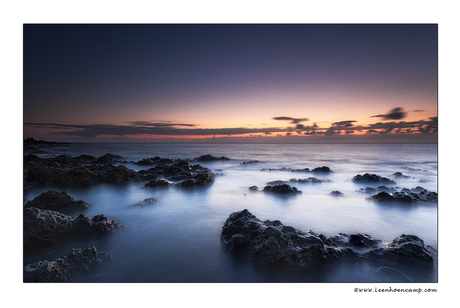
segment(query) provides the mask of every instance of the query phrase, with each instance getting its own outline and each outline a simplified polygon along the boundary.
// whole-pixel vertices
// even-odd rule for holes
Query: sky
[[[438,28],[436,24],[23,24],[23,137],[55,141],[180,141],[227,142],[437,142],[438,70]]]

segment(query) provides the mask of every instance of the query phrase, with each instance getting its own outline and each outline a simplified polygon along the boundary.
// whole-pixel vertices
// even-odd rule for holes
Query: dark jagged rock
[[[194,161],[213,161],[224,160],[228,160],[230,159],[224,156],[220,157],[216,157],[209,154],[205,155],[201,155],[200,157],[194,159]]]
[[[97,160],[97,157],[91,155],[83,154],[74,158],[75,161],[79,163],[90,163]]]
[[[345,195],[341,192],[339,191],[338,191],[333,191],[332,190],[331,195],[337,197],[341,197]]]
[[[55,142],[51,141],[37,140],[33,138],[27,138],[23,140],[23,144],[24,150],[34,149],[42,147],[53,147],[70,146],[71,144],[72,143],[64,142]]]
[[[165,180],[161,179],[154,179],[156,180],[152,180],[145,184],[144,187],[165,187],[169,185],[169,182]]]
[[[277,184],[275,185],[268,185],[264,187],[263,191],[268,192],[270,192],[282,194],[292,194],[303,193],[300,191],[295,187],[291,186],[288,184]]]
[[[306,183],[317,183],[332,182],[331,180],[327,179],[318,179],[314,177],[308,177],[310,178],[302,179],[296,179],[294,178],[289,180],[289,182]]]
[[[404,175],[400,172],[396,172],[392,174],[392,177],[405,179],[409,179],[412,177],[410,176]]]
[[[282,171],[301,172],[305,172],[324,173],[328,173],[333,172],[330,168],[326,166],[321,166],[323,167],[318,167],[311,170],[309,168],[305,168],[301,169],[302,168],[296,169],[288,168],[284,167],[280,168],[264,168],[260,170],[263,171]]]
[[[133,205],[136,206],[141,206],[139,207],[149,206],[155,204],[157,201],[157,199],[153,198],[148,198],[141,201]]]
[[[158,156],[153,157],[155,158],[146,158],[139,161],[135,164],[142,165],[149,165],[166,164],[171,164],[175,162],[171,159],[167,158],[161,158]]]
[[[368,198],[370,200],[387,203],[395,202],[406,203],[431,202],[438,202],[438,197],[436,192],[432,192],[422,188],[423,189],[413,189],[415,190],[404,189],[390,193],[383,191],[379,193]]]
[[[28,201],[25,205],[26,208],[33,207],[40,209],[46,209],[55,211],[78,210],[84,210],[92,206],[90,204],[82,200],[76,200],[66,191],[59,192],[55,190],[49,190],[33,199],[32,201]]]
[[[315,183],[332,182],[331,180],[327,179],[318,179],[314,177],[310,177],[305,179],[300,179],[292,178],[287,181],[281,180],[277,180],[268,182],[267,185],[279,185],[291,183],[303,183],[301,184],[310,183]]]
[[[292,227],[283,225],[280,221],[260,220],[246,209],[231,214],[222,227],[221,240],[224,247],[231,251],[250,255],[257,261],[265,264],[274,265],[283,264],[303,269],[314,267],[344,258],[348,258],[356,262],[367,261],[376,262],[381,266],[387,264],[402,264],[406,266],[414,262],[423,269],[431,269],[433,265],[433,257],[429,246],[425,246],[423,240],[413,235],[401,235],[386,247],[381,247],[382,242],[365,234],[353,234],[349,236],[345,234],[329,237],[310,231],[305,232]]]
[[[379,183],[386,184],[397,184],[394,181],[384,177],[382,177],[379,175],[366,173],[363,175],[358,174],[354,177],[353,177],[352,181],[356,183],[368,183],[381,184]]]
[[[410,235],[402,234],[402,235],[394,239],[387,247],[375,248],[370,251],[364,256],[368,259],[371,259],[377,261],[381,261],[396,262],[400,263],[421,265],[431,267],[433,264],[433,257],[427,246],[425,245],[423,240],[414,235]]]
[[[357,191],[359,192],[364,193],[375,193],[377,190],[375,188],[371,187],[367,187],[365,188],[361,188]]]
[[[261,221],[245,209],[241,211],[232,213],[222,227],[221,239],[224,247],[232,251],[239,252],[248,252],[258,261],[267,264],[285,264],[305,269],[314,266],[324,264],[329,260],[336,258],[336,256],[342,253],[341,249],[332,247],[324,244],[325,236],[311,232],[304,232],[289,226],[284,226],[279,220],[271,221]]]
[[[98,164],[110,164],[118,160],[122,159],[122,157],[118,155],[108,153],[96,159],[93,163]]]
[[[92,220],[89,216],[81,214],[75,218],[68,216],[56,211],[46,210],[30,207],[23,210],[23,242],[25,250],[38,248],[63,242],[69,239],[81,236],[91,235],[109,232],[119,228],[120,224],[112,220],[107,219],[104,215],[95,215]]]
[[[80,165],[80,163],[89,161],[91,157],[81,156],[74,158],[70,156],[63,155],[53,158],[43,159],[31,154],[24,156],[24,189],[29,189],[35,187],[47,186],[60,187],[64,188],[69,187],[75,188],[84,187],[100,183],[121,184],[143,181],[148,182],[146,186],[150,186],[167,185],[168,181],[185,187],[206,185],[214,181],[214,174],[208,169],[198,164],[192,165],[187,161],[183,160],[176,160],[164,159],[157,157],[140,161],[138,164],[145,165],[151,164],[155,166],[146,170],[137,171],[128,168],[124,165],[115,166],[111,164],[116,158],[121,158],[121,156],[111,154],[107,154],[99,158],[91,164]]]
[[[326,166],[321,166],[323,167],[318,167],[313,169],[312,171],[311,169],[311,172],[320,173],[329,173],[333,171],[328,167]]]
[[[87,273],[103,262],[111,261],[113,257],[110,253],[98,252],[96,248],[92,247],[84,250],[78,249],[73,249],[64,256],[52,261],[45,260],[34,263],[28,264],[24,267],[23,274],[23,278],[24,282],[71,282],[76,275]]]
[[[214,175],[212,172],[205,170],[206,171],[201,171],[192,176],[185,179],[185,180],[178,184],[178,185],[182,187],[203,186],[212,183],[214,180]]]
[[[256,186],[252,186],[248,188],[250,189],[248,190],[253,191],[259,191],[259,188]]]
[[[136,171],[129,169],[125,166],[124,165],[120,165],[115,167],[111,165],[110,164],[110,168],[106,171],[104,178],[104,182],[116,184],[132,182],[133,181],[138,181],[140,180],[139,176]]]
[[[258,164],[261,162],[257,160],[253,160],[251,161],[246,161],[239,164],[242,165],[251,165]]]

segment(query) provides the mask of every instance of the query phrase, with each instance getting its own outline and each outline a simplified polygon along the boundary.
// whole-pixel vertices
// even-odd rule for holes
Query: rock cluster
[[[272,221],[268,220],[262,221],[253,215],[246,209],[232,213],[222,227],[221,238],[224,248],[234,252],[247,253],[257,261],[266,264],[283,264],[303,269],[307,269],[343,258],[351,258],[358,262],[362,260],[394,263],[395,262],[412,262],[426,268],[433,268],[433,258],[428,248],[421,239],[413,235],[402,235],[385,247],[381,247],[381,241],[364,234],[353,234],[348,236],[344,234],[332,237],[328,237],[311,231],[303,231],[284,225],[278,220]]]
[[[65,155],[49,158],[39,158],[38,156],[29,154],[24,157],[24,189],[43,186],[68,187],[73,188],[86,187],[100,183],[120,184],[145,181],[149,187],[174,183],[180,186],[186,187],[206,185],[214,182],[214,174],[208,169],[198,164],[191,164],[185,160],[179,160],[163,159],[158,157],[142,160],[136,163],[142,165],[153,165],[155,166],[146,170],[141,170],[137,172],[121,164],[116,166],[112,164],[122,157],[111,154],[107,154],[98,158],[88,155],[82,155],[75,157]],[[214,159],[209,155],[204,155],[198,159],[205,161]],[[220,160],[224,158],[215,158]]]
[[[75,210],[84,210],[92,206],[90,204],[82,200],[76,200],[66,191],[59,192],[55,190],[48,190],[35,198],[31,201],[28,201],[25,205],[26,208],[33,207],[40,209],[46,209],[50,210],[63,212]]]
[[[56,211],[46,210],[31,207],[23,209],[23,240],[24,250],[28,250],[35,249],[64,242],[73,238],[110,232],[122,226],[113,220],[109,219],[102,214],[94,216],[91,220],[89,216],[82,214],[76,217],[71,217]]]
[[[101,263],[109,261],[113,259],[113,257],[110,253],[98,252],[96,248],[92,247],[84,250],[78,249],[73,249],[64,256],[52,261],[44,260],[26,265],[23,270],[23,278],[24,282],[71,282],[73,277],[79,274],[88,272]]]
[[[323,167],[317,167],[311,170],[312,169],[307,168],[299,169],[295,169],[283,167],[279,168],[264,168],[260,170],[262,171],[283,171],[300,172],[304,172],[323,173],[329,173],[333,172],[330,168],[326,166],[321,166]]]
[[[399,191],[395,191],[390,193],[386,191],[382,191],[368,198],[370,200],[387,203],[397,202],[400,203],[409,203],[432,202],[438,202],[438,197],[437,193],[425,189],[419,190],[415,189],[411,190],[404,188]]]
[[[275,184],[273,185],[268,185],[264,187],[263,191],[267,192],[271,192],[281,194],[292,194],[303,193],[295,187],[288,184]]]
[[[386,178],[376,174],[372,174],[366,173],[363,175],[358,174],[354,177],[353,177],[352,181],[356,183],[364,183],[381,184],[379,183],[386,184],[397,184],[393,180]]]

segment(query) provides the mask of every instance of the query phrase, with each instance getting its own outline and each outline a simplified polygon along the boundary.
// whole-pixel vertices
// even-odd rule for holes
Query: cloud
[[[128,123],[132,123],[130,124],[137,126],[156,127],[171,127],[180,126],[191,127],[195,127],[198,125],[194,124],[190,124],[176,123],[172,123],[169,121],[158,122],[140,121],[135,121],[131,122]]]
[[[398,120],[402,119],[406,117],[406,113],[403,109],[402,107],[396,107],[388,112],[387,114],[383,114],[371,116],[372,118],[375,117],[382,118],[386,120]]]
[[[281,117],[276,117],[272,118],[275,120],[286,121],[291,121],[291,124],[297,124],[302,122],[309,121],[309,119],[307,118],[295,118],[283,116],[279,116]]]
[[[24,123],[25,126],[29,126],[46,128],[54,130],[54,134],[86,138],[96,138],[99,136],[109,136],[118,137],[142,135],[173,136],[197,136],[220,135],[234,135],[262,133],[266,134],[270,134],[274,132],[285,132],[289,131],[288,129],[272,128],[248,128],[244,127],[228,128],[196,128],[197,125],[191,124],[185,124],[169,123],[165,122],[157,123],[145,121],[136,121],[126,125],[98,124],[83,125],[52,123]],[[183,128],[183,126],[190,127],[192,128]]]
[[[284,120],[289,119],[293,125],[284,128],[272,127],[255,128],[243,127],[217,128],[199,128],[197,124],[181,123],[176,123],[165,121],[137,121],[129,122],[125,125],[101,124],[82,125],[72,124],[50,123],[24,123],[24,127],[35,129],[43,128],[55,135],[83,138],[85,139],[108,138],[116,138],[120,139],[137,137],[142,138],[190,137],[223,136],[235,137],[243,135],[256,135],[261,134],[265,136],[289,136],[297,134],[303,136],[323,136],[340,135],[363,134],[437,134],[438,130],[438,117],[433,117],[418,121],[413,121],[409,122],[403,121],[377,122],[377,123],[357,125],[355,120],[346,120],[331,123],[330,127],[319,127],[316,122],[310,126],[293,122],[303,119],[283,117]]]

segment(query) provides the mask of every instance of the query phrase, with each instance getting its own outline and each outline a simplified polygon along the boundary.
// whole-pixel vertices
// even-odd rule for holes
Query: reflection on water
[[[378,267],[365,264],[338,263],[331,266],[300,273],[291,269],[265,268],[223,250],[220,241],[221,227],[232,212],[246,208],[260,219],[280,220],[283,224],[331,236],[341,233],[366,233],[387,243],[403,233],[418,235],[427,244],[437,248],[437,204],[400,205],[379,204],[365,199],[370,195],[356,191],[367,185],[358,185],[350,181],[357,173],[371,172],[387,177],[398,171],[412,178],[397,179],[397,187],[412,188],[420,186],[437,192],[436,145],[379,146],[373,145],[286,145],[282,147],[269,145],[207,146],[201,148],[195,145],[168,145],[149,148],[145,145],[126,147],[112,145],[108,147],[80,144],[67,150],[72,155],[87,154],[102,155],[108,152],[121,155],[129,162],[149,157],[191,158],[206,154],[228,157],[232,160],[200,163],[213,171],[220,170],[213,184],[206,188],[183,189],[173,186],[159,189],[143,188],[143,182],[124,185],[99,185],[84,189],[66,189],[73,198],[85,200],[93,206],[83,213],[91,217],[102,214],[121,223],[123,228],[100,238],[71,242],[24,258],[24,264],[41,259],[53,259],[64,254],[71,248],[84,248],[94,245],[100,251],[113,253],[114,262],[103,265],[99,270],[82,277],[80,281],[125,282],[258,282],[269,281],[372,282],[399,281],[409,274],[390,270],[377,271]],[[332,181],[321,183],[293,183],[303,193],[293,196],[279,196],[261,191],[248,191],[249,187],[255,185],[261,189],[270,181],[308,178],[312,176]],[[328,174],[319,174],[285,171],[261,171],[262,168],[314,168],[328,165],[335,172]],[[141,207],[133,205],[147,198],[157,198],[157,203]],[[25,199],[30,200],[47,189],[28,190]],[[435,271],[430,277],[418,277],[420,281],[437,280]],[[241,165],[243,161],[259,160],[261,164]],[[130,168],[138,170],[146,167],[125,163]],[[331,196],[331,191],[340,191],[344,197]]]

